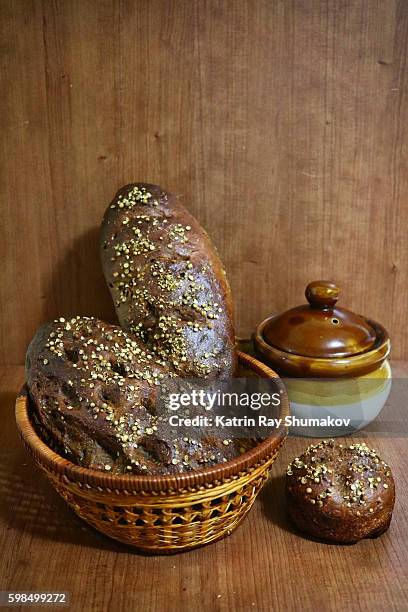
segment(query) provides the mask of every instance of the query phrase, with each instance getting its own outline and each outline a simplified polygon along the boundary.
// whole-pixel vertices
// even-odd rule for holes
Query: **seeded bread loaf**
[[[118,473],[166,474],[193,470],[224,462],[246,450],[249,441],[232,440],[225,430],[221,432],[210,428],[173,428],[169,425],[168,414],[157,401],[157,389],[172,375],[165,362],[151,352],[139,338],[130,336],[118,327],[104,323],[93,318],[77,317],[69,320],[62,318],[40,328],[29,346],[26,359],[26,378],[32,402],[33,412],[32,416],[44,441],[61,454],[81,466]]]
[[[206,233],[194,218],[177,200],[175,196],[154,185],[139,183],[126,186],[119,190],[105,214],[101,229],[101,255],[105,276],[113,298],[121,326],[142,340],[153,353],[168,363],[168,367],[180,376],[187,377],[229,378],[233,375],[236,365],[230,291],[222,264]]]
[[[364,538],[375,537],[386,531],[390,525],[395,499],[395,487],[390,468],[376,453],[365,444],[356,443],[348,445],[337,444],[331,440],[308,447],[303,455],[294,459],[287,469],[286,490],[289,513],[294,522],[301,531],[317,538],[340,543],[354,543]]]

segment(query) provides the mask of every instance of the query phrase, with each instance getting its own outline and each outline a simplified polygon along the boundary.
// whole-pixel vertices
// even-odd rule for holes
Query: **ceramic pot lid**
[[[377,333],[370,321],[344,308],[335,306],[341,291],[335,283],[328,281],[314,281],[307,286],[305,293],[308,303],[289,310],[280,315],[270,319],[263,330],[264,341],[270,346],[290,354],[324,359],[348,357],[366,352],[373,348],[377,338]]]

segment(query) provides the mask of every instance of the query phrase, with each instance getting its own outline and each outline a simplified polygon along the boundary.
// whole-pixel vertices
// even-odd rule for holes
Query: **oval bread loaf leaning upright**
[[[178,202],[175,196],[154,185],[137,183],[121,188],[106,211],[101,229],[101,255],[105,276],[112,295],[119,320],[122,327],[140,338],[154,354],[165,361],[176,374],[186,377],[230,378],[235,372],[236,362],[230,290],[222,264],[208,236],[191,214]]]

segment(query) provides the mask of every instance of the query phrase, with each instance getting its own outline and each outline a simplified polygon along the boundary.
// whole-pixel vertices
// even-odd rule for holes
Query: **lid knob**
[[[305,295],[309,303],[312,308],[327,309],[333,308],[336,303],[341,290],[334,282],[321,280],[322,281],[315,281],[308,284],[305,293]]]

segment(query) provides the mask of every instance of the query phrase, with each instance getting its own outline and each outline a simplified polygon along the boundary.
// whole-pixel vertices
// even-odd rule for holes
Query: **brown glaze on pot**
[[[309,303],[289,310],[280,315],[268,317],[257,328],[254,339],[257,353],[281,372],[288,375],[302,377],[322,377],[357,376],[365,374],[379,367],[390,352],[390,342],[386,330],[379,324],[336,305],[340,290],[332,281],[315,281],[308,285],[305,293]]]

